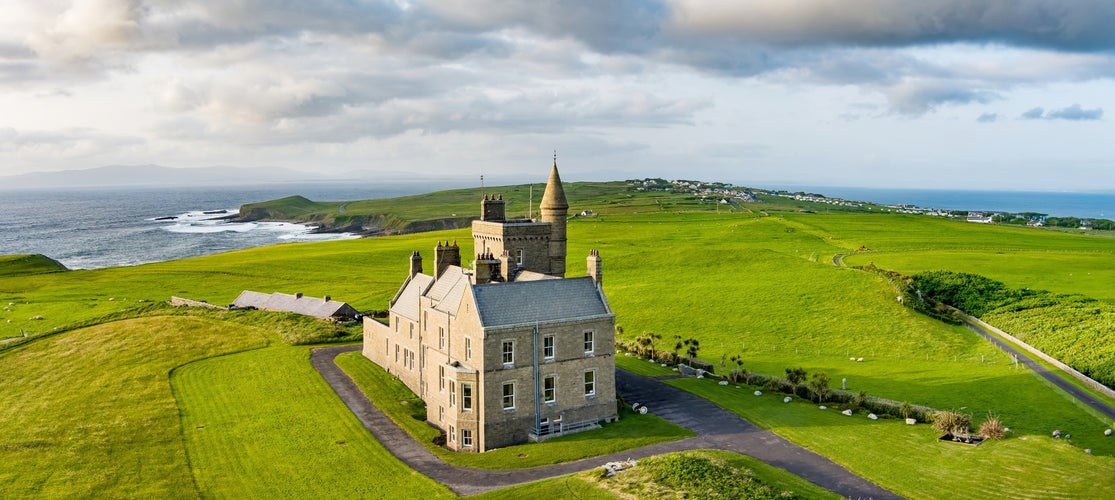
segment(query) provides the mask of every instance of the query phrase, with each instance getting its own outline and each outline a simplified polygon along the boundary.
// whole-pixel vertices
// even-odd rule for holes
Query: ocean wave
[[[149,221],[166,223],[161,229],[172,233],[191,234],[240,233],[274,233],[276,240],[301,241],[321,241],[356,238],[359,236],[351,233],[314,233],[316,226],[284,222],[229,222],[228,216],[237,212],[232,210],[210,210],[208,211],[192,211],[169,217],[160,217],[145,219]]]

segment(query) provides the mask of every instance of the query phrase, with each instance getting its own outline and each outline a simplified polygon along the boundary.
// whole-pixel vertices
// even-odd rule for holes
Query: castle
[[[388,325],[365,317],[363,354],[397,377],[427,404],[427,422],[444,431],[448,449],[478,452],[597,427],[600,422],[617,418],[614,358],[614,317],[602,289],[601,259],[594,249],[587,258],[587,276],[565,278],[567,203],[555,159],[540,206],[541,220],[506,218],[503,196],[485,195],[481,203],[481,218],[471,224],[476,256],[471,270],[463,267],[457,242],[439,242],[435,248],[432,274],[424,274],[422,256],[416,251],[411,255],[409,276],[390,302]]]

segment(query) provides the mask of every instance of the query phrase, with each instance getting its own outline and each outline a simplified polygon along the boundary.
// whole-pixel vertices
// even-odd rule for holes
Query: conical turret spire
[[[545,191],[541,201],[540,208],[544,210],[552,209],[561,210],[567,210],[569,207],[558,171],[556,163],[556,153],[554,161],[549,177]]]

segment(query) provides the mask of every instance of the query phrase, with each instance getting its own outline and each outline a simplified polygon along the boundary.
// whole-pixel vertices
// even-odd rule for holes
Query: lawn
[[[267,343],[259,331],[234,328],[227,323],[198,318],[144,318],[95,326],[60,335],[0,354],[0,452],[0,489],[5,497],[72,498],[76,497],[189,498],[198,497],[180,432],[179,411],[167,377],[179,365],[221,354],[260,347]]]
[[[959,496],[970,498],[1095,498],[1100,492],[1115,491],[1115,457],[1088,455],[1080,447],[1047,436],[1014,431],[1007,440],[986,442],[977,447],[936,441],[937,435],[927,424],[909,426],[898,420],[869,420],[862,412],[848,418],[833,408],[823,412],[815,405],[804,402],[783,403],[781,395],[754,396],[752,388],[723,387],[710,380],[681,379],[670,384],[701,396],[793,441],[830,458],[856,473],[908,498],[949,498]],[[1044,421],[1050,419],[1057,406],[1071,406],[1068,401],[1031,401],[1055,407],[1034,406],[1027,418]],[[1008,417],[1008,426],[1017,428]],[[1073,432],[1073,441],[1080,435]]]
[[[488,469],[508,469],[541,466],[608,454],[658,443],[691,437],[695,433],[652,415],[640,415],[622,407],[619,422],[604,424],[603,428],[550,439],[540,443],[509,446],[480,454],[451,452],[432,443],[442,433],[425,423],[426,411],[423,402],[399,381],[358,352],[340,354],[335,361],[357,384],[373,403],[418,441],[447,462],[454,465]]]
[[[309,363],[309,348],[273,343],[270,347],[199,361],[175,370],[171,380],[182,411],[182,430],[201,497],[252,498],[441,498],[454,496],[449,490],[406,466],[377,442]]]

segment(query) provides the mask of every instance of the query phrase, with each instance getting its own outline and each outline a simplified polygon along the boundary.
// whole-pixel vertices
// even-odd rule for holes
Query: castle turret
[[[435,272],[434,277],[436,281],[446,270],[449,266],[460,266],[461,262],[460,255],[460,250],[455,240],[451,245],[447,240],[444,244],[440,241],[434,251],[435,257]]]
[[[482,201],[481,214],[481,221],[492,221],[497,222],[506,220],[505,211],[505,203],[501,193],[497,200],[497,195],[485,195]]]
[[[602,276],[601,259],[597,250],[593,248],[587,258],[587,275],[591,277],[598,287],[602,285]]]
[[[412,277],[423,272],[422,263],[422,257],[418,251],[414,251],[410,259],[410,276]]]
[[[567,240],[566,233],[566,220],[569,207],[558,172],[555,155],[554,162],[540,206],[541,221],[551,223],[551,235],[549,245],[549,255],[550,265],[549,274],[563,278],[565,273],[566,249]]]

